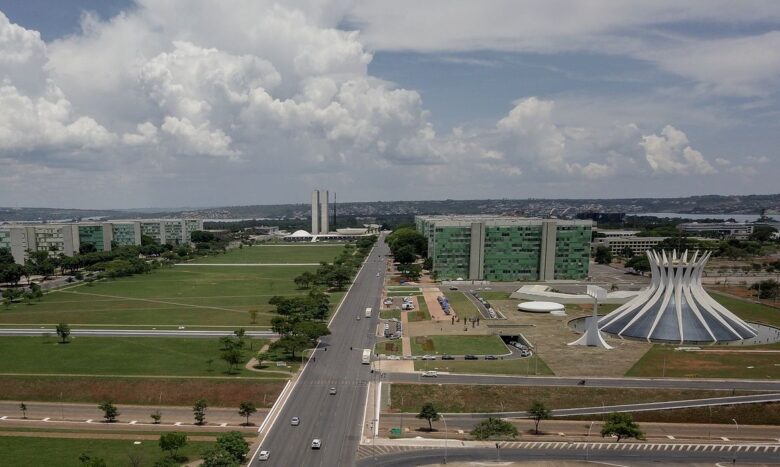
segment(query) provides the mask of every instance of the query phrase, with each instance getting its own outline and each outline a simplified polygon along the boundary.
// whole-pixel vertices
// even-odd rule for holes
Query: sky
[[[671,197],[708,194],[780,193],[780,1],[660,0],[626,2],[622,0],[391,0],[0,0],[0,206],[99,208],[190,207],[308,202],[311,189],[322,188],[337,192],[339,201],[501,198],[566,198]]]

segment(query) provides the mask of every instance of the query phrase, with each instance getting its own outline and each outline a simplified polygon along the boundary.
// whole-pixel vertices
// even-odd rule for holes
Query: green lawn
[[[240,263],[244,264],[259,263],[318,263],[322,261],[331,262],[343,251],[344,245],[261,245],[229,250],[226,254],[205,257],[194,261],[195,263],[220,264]]]
[[[465,318],[481,316],[475,305],[462,292],[456,291],[448,291],[444,293],[447,298],[451,306],[454,310],[458,317],[462,319]]]
[[[62,321],[72,325],[80,325],[201,326],[253,326],[247,310],[259,310],[256,326],[268,326],[273,315],[273,307],[267,303],[273,295],[300,295],[308,292],[297,289],[292,279],[304,271],[313,271],[315,267],[221,267],[177,266],[153,271],[152,273],[109,281],[98,281],[92,286],[82,285],[61,289],[45,295],[43,299],[30,305],[20,303],[0,310],[0,325],[53,325]],[[336,293],[331,298],[334,309],[344,293]]]
[[[775,308],[734,298],[716,293],[710,293],[711,296],[728,309],[743,319],[749,321],[754,321],[776,326],[780,326],[780,310]]]
[[[419,321],[430,320],[430,314],[425,300],[421,296],[418,300],[419,309],[407,312],[407,318],[409,322],[415,322]]]
[[[375,354],[398,355],[402,355],[402,344],[400,339],[397,340],[382,342],[376,344],[375,349]]]
[[[120,466],[129,465],[129,455],[134,455],[143,460],[141,465],[149,465],[164,457],[156,441],[150,440],[142,440],[141,444],[135,445],[133,439],[121,440],[54,438],[0,436],[0,452],[2,456],[1,465],[8,467],[78,467],[83,465],[79,460],[79,456],[83,453],[87,453],[91,456],[103,458],[109,466]],[[212,444],[207,442],[190,442],[178,452],[190,461],[200,458],[200,453]]]
[[[712,378],[773,379],[780,378],[779,354],[768,353],[764,354],[757,353],[686,352],[673,350],[675,346],[665,345],[654,345],[626,374],[626,376],[649,377],[689,377]],[[724,350],[739,350],[739,347],[725,347]]]
[[[484,298],[488,301],[497,300],[510,300],[510,292],[498,291],[477,291],[480,297]]]
[[[422,292],[418,291],[389,291],[387,294],[388,297],[394,297],[415,296],[422,296]]]
[[[221,347],[218,339],[121,337],[74,337],[69,344],[60,344],[56,337],[4,337],[0,339],[0,373],[47,374],[105,375],[199,376],[226,376],[227,364],[220,359]],[[262,377],[265,373],[248,371],[242,363],[238,375],[246,377]],[[253,349],[258,350],[267,341],[253,340]],[[245,356],[247,362],[254,352],[247,350]],[[209,358],[214,361],[209,365]]]
[[[383,319],[389,319],[394,318],[400,320],[401,318],[401,311],[399,310],[384,310],[380,311],[380,318]]]
[[[508,353],[509,351],[498,336],[491,336],[481,335],[473,336],[469,335],[449,336],[433,335],[435,336],[416,336],[410,338],[413,355],[438,354],[464,355],[468,354],[483,355],[499,355]]]
[[[415,370],[423,371],[426,370],[436,370],[444,372],[457,373],[480,374],[536,375],[555,375],[542,359],[534,356],[528,358],[509,360],[504,360],[486,361],[482,360],[468,361],[463,360],[449,361],[414,361]]]

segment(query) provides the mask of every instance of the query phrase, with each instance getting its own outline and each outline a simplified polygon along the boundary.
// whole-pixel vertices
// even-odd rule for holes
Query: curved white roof
[[[290,235],[292,237],[309,237],[312,235],[311,234],[304,230],[299,230],[297,231]]]
[[[564,305],[555,302],[537,301],[531,301],[518,304],[517,307],[519,311],[533,312],[544,313],[549,313],[557,311],[562,311],[565,309]]]

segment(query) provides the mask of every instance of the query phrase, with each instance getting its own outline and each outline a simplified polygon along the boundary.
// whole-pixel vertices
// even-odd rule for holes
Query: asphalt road
[[[261,450],[270,450],[270,460],[257,461],[252,465],[282,466],[287,467],[350,466],[355,464],[367,396],[368,382],[376,376],[370,372],[370,366],[361,364],[362,348],[373,348],[375,340],[374,331],[378,322],[381,292],[385,269],[385,260],[389,250],[381,238],[357,276],[340,309],[330,325],[331,335],[324,338],[315,353],[315,360],[310,362],[300,377],[296,386],[261,445]],[[322,440],[322,449],[311,450],[311,441],[316,438]],[[290,421],[293,416],[300,417],[300,426],[291,426]],[[367,307],[373,308],[372,318],[366,318],[364,314]],[[329,395],[329,387],[337,388],[337,395]]]
[[[451,374],[439,373],[437,378],[421,378],[418,373],[386,373],[384,381],[394,383],[454,384],[480,385],[478,384],[533,386],[566,387],[640,388],[706,389],[735,390],[780,391],[780,380],[765,381],[757,380],[727,380],[697,379],[655,378],[588,378],[566,377],[519,376],[483,375]],[[585,381],[584,385],[579,382]]]
[[[139,329],[71,329],[71,337],[84,336],[107,337],[171,337],[194,338],[213,338],[234,335],[234,329],[218,330],[161,330]],[[40,328],[0,328],[0,336],[35,336],[56,335],[56,331],[54,327],[42,327]],[[270,338],[278,336],[271,331],[256,331],[248,330],[245,335],[248,337],[259,338]]]
[[[539,461],[552,466],[556,460],[574,460],[607,463],[618,462],[622,465],[633,466],[683,464],[693,464],[707,462],[718,462],[731,465],[733,459],[737,459],[737,464],[744,463],[769,462],[776,463],[779,455],[775,448],[746,450],[742,446],[720,451],[718,447],[705,450],[695,450],[695,447],[670,449],[668,445],[656,445],[653,450],[643,449],[600,449],[593,443],[584,443],[570,447],[553,447],[564,443],[550,443],[552,448],[528,449],[504,448],[500,449],[490,448],[457,448],[447,450],[447,459],[448,463],[475,461]],[[422,450],[399,451],[375,457],[365,457],[357,465],[361,467],[387,467],[421,465],[439,465],[444,459],[445,453],[444,449],[426,449]]]

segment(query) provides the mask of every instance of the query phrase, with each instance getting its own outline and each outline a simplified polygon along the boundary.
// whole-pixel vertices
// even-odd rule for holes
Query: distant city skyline
[[[633,2],[598,1],[585,4],[571,0],[516,2],[333,0],[260,1],[48,0],[0,0],[0,206],[33,206],[111,209],[154,207],[307,203],[313,186],[328,186],[343,202],[423,199],[671,197],[706,194],[778,193],[780,113],[780,2],[691,0],[683,6],[670,0]]]

